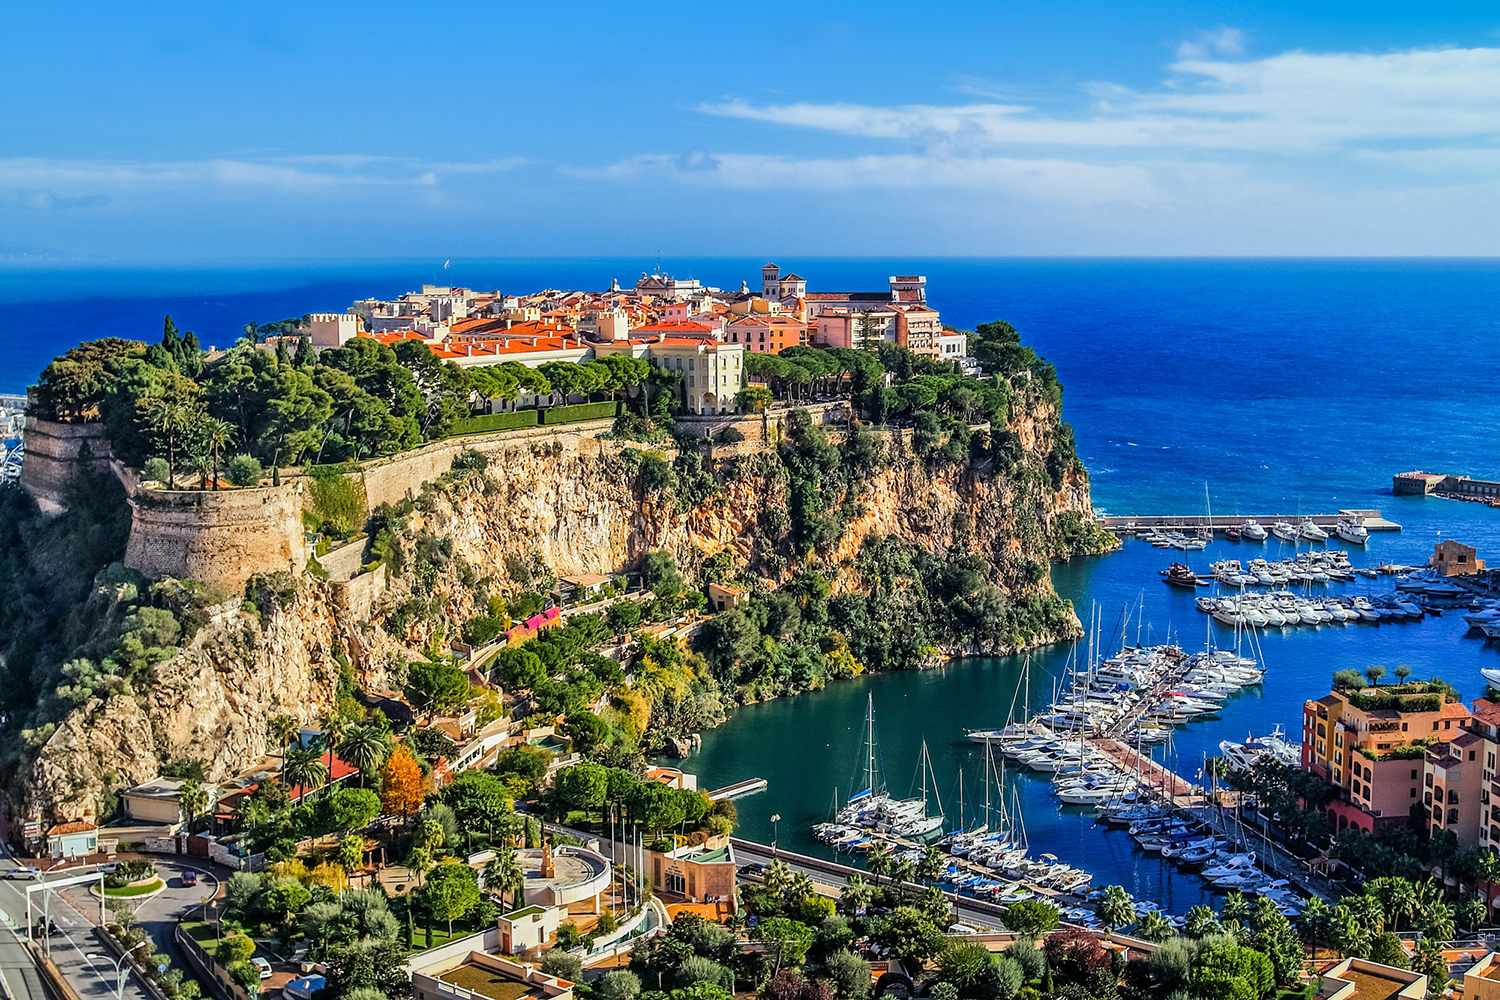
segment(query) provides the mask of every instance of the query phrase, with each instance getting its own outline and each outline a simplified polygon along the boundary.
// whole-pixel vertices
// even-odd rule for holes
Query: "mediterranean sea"
[[[1346,508],[1377,508],[1406,530],[1375,535],[1354,564],[1423,563],[1440,537],[1455,537],[1478,547],[1480,557],[1500,562],[1500,508],[1391,494],[1391,474],[1415,468],[1500,479],[1500,261],[1449,259],[814,259],[777,259],[819,289],[882,289],[889,274],[924,273],[931,305],[959,327],[1003,317],[1056,365],[1098,509],[1114,513],[1201,513],[1207,494],[1215,513],[1324,513]],[[22,392],[50,357],[82,340],[112,335],[155,341],[166,313],[208,345],[228,346],[246,324],[345,308],[358,297],[395,295],[426,282],[510,291],[627,285],[657,261],[642,260],[529,260],[386,262],[134,270],[92,267],[28,267],[0,271],[0,392]],[[857,765],[866,697],[873,694],[889,786],[907,792],[923,738],[929,743],[949,811],[960,768],[971,796],[981,787],[983,761],[962,730],[1003,725],[1021,674],[1022,658],[960,660],[941,670],[859,678],[811,695],[747,707],[711,733],[689,763],[706,789],[755,775],[769,780],[769,790],[739,802],[742,835],[809,852],[823,852],[807,828],[827,815],[835,788],[847,795]],[[1230,701],[1220,720],[1181,728],[1167,754],[1190,776],[1221,741],[1282,726],[1297,739],[1302,701],[1324,695],[1334,670],[1406,663],[1417,677],[1443,676],[1471,700],[1484,691],[1478,668],[1500,663],[1497,645],[1466,636],[1463,621],[1452,613],[1411,624],[1343,625],[1267,631],[1255,652],[1269,669],[1265,684]],[[1130,608],[1129,638],[1201,648],[1211,628],[1220,645],[1234,638],[1194,609],[1193,594],[1165,587],[1157,572],[1182,555],[1128,541],[1118,553],[1054,567],[1053,582],[1087,622],[1096,608],[1106,644],[1120,642],[1121,609]],[[1176,913],[1209,898],[1200,881],[1133,850],[1128,836],[1094,827],[1090,812],[1056,804],[1042,779],[1013,775],[1033,851],[1053,853]],[[757,280],[762,259],[662,260],[663,271],[732,289]],[[1032,701],[1046,702],[1071,650],[1055,646],[1032,655]],[[1263,545],[1218,543],[1186,560],[1200,570],[1218,557],[1282,556],[1291,549],[1274,539]],[[1385,592],[1389,580],[1330,585],[1332,593]]]

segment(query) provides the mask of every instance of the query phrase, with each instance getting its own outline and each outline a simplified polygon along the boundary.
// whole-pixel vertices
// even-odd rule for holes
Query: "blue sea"
[[[1342,508],[1378,508],[1405,530],[1374,536],[1355,564],[1423,562],[1439,538],[1459,537],[1500,565],[1500,508],[1391,494],[1391,474],[1413,468],[1499,478],[1500,260],[795,259],[778,261],[808,278],[810,289],[882,289],[889,274],[927,274],[929,302],[960,327],[1003,317],[1057,366],[1097,507],[1112,513],[1332,512]],[[428,281],[518,293],[543,287],[600,289],[656,268],[730,289],[757,280],[761,259],[539,260],[412,262],[141,271],[27,267],[0,274],[0,392],[22,391],[51,356],[81,340],[110,336],[156,339],[165,313],[207,345],[231,343],[245,324],[346,307],[357,298],[396,295]],[[749,707],[713,732],[690,764],[707,788],[755,775],[770,779],[770,790],[739,804],[744,834],[815,851],[805,828],[825,815],[835,787],[849,791],[867,692],[874,693],[890,783],[903,793],[923,738],[929,742],[950,802],[960,768],[970,790],[980,787],[981,766],[962,729],[1002,724],[1020,675],[1021,659],[959,662],[942,671],[859,679],[813,696]],[[1471,699],[1484,691],[1478,668],[1500,664],[1500,648],[1466,634],[1463,621],[1451,614],[1412,624],[1274,630],[1260,637],[1258,653],[1270,671],[1265,684],[1231,702],[1220,721],[1183,728],[1169,754],[1190,776],[1220,741],[1281,725],[1296,736],[1303,700],[1324,694],[1334,670],[1406,663],[1418,677],[1441,675]],[[1097,614],[1105,643],[1130,639],[1229,644],[1234,638],[1194,609],[1192,594],[1163,586],[1159,576],[1174,554],[1127,541],[1121,552],[1054,568],[1054,582],[1087,622]],[[1100,831],[1083,810],[1058,808],[1041,780],[1016,780],[1033,847],[1091,867],[1099,884],[1120,883],[1179,912],[1207,897],[1198,881],[1134,853],[1125,837]],[[1219,542],[1187,559],[1197,569],[1220,557],[1282,556],[1291,550],[1274,539],[1263,547]],[[1056,647],[1033,657],[1033,702],[1044,701],[1071,651]],[[1387,590],[1386,580],[1331,587],[1337,593]]]

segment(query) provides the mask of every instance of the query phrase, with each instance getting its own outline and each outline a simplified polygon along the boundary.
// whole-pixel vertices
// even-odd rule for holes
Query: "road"
[[[49,950],[51,958],[82,1000],[109,1000],[117,995],[118,984],[115,960],[93,931],[99,916],[99,903],[86,884],[32,892],[33,922],[39,922],[44,908],[49,911],[55,931],[40,942]],[[161,951],[171,956],[173,966],[190,975],[190,969],[171,935],[177,916],[218,890],[218,878],[205,868],[152,858],[167,887],[161,894],[141,900],[136,907],[137,919],[150,936],[155,949],[141,948],[139,954]],[[19,864],[6,855],[0,859],[0,908],[8,929],[0,933],[0,967],[9,993],[18,1000],[49,1000],[38,973],[23,945],[27,886],[37,884],[35,880],[10,877]],[[153,1000],[138,977],[131,973],[123,986],[122,1000]],[[180,876],[190,868],[199,872],[199,888],[183,887]],[[87,865],[50,873],[53,879],[89,872]]]

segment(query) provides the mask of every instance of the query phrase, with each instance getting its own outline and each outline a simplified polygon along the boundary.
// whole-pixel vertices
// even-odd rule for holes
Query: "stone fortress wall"
[[[173,577],[220,584],[238,590],[256,573],[279,571],[300,572],[308,562],[301,517],[303,485],[296,481],[278,486],[227,490],[167,490],[138,488],[130,500],[134,510],[124,564],[150,578]]]
[[[124,564],[152,578],[172,577],[219,584],[237,590],[255,574],[278,571],[302,572],[309,558],[301,514],[308,497],[298,469],[283,470],[282,485],[214,491],[141,488],[113,462],[131,497],[132,523]],[[611,419],[466,436],[433,443],[398,455],[366,461],[348,475],[361,480],[369,507],[416,498],[423,485],[451,470],[454,458],[464,451],[475,450],[491,460],[491,475],[504,479],[506,467],[546,446],[556,455],[593,456],[622,446],[597,436],[612,427]],[[29,420],[22,484],[49,514],[64,511],[69,481],[85,461],[108,470],[113,456],[102,426]],[[339,595],[357,617],[366,617],[384,587],[359,570],[364,541],[358,540],[331,552],[321,561]],[[732,425],[747,437],[739,446],[714,446],[714,455],[757,450],[781,438],[783,413],[684,420],[678,430],[710,436]],[[836,425],[845,417],[841,407],[813,404],[814,422]],[[676,446],[670,442],[659,445],[636,445],[673,454]]]
[[[91,466],[97,471],[108,471],[113,452],[102,423],[60,423],[28,415],[24,429],[25,458],[21,470],[21,485],[47,514],[58,514],[67,509],[67,493],[76,474],[85,466]]]

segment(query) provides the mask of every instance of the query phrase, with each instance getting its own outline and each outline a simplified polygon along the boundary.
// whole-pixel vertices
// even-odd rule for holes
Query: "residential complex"
[[[579,363],[623,352],[682,374],[682,396],[686,411],[697,414],[732,412],[736,394],[745,384],[744,353],[776,353],[793,346],[868,348],[879,343],[897,344],[932,359],[966,364],[967,335],[943,327],[938,311],[927,304],[924,275],[891,276],[886,290],[873,292],[809,292],[807,280],[772,263],[763,266],[759,292],[745,284],[731,292],[659,273],[643,274],[632,288],[622,288],[617,280],[604,292],[546,290],[522,296],[430,284],[391,300],[367,299],[356,302],[344,313],[314,313],[307,320],[314,348],[336,348],[357,337],[370,337],[387,344],[416,340],[427,344],[436,356],[464,367],[516,362],[531,368],[557,361]],[[515,402],[491,401],[495,410],[536,405],[525,393]]]
[[[1429,831],[1452,831],[1461,847],[1487,846],[1500,842],[1500,807],[1494,806],[1496,753],[1500,750],[1500,705],[1481,699],[1469,710],[1438,685],[1418,683],[1356,690],[1338,690],[1304,705],[1301,767],[1328,780],[1341,794],[1328,807],[1328,817],[1335,833],[1352,826],[1370,832],[1419,820]]]

